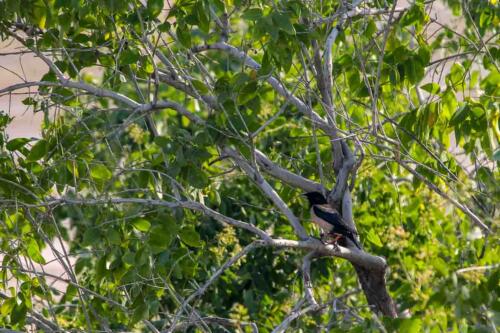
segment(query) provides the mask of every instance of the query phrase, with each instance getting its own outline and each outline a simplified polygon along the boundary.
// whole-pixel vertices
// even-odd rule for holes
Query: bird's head
[[[325,197],[322,193],[318,192],[307,192],[309,193],[304,193],[303,196],[307,197],[308,200],[310,205],[319,205],[326,204],[328,203]]]

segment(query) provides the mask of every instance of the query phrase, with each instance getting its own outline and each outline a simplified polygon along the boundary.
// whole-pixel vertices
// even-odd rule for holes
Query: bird
[[[312,222],[318,225],[327,236],[333,236],[333,244],[337,245],[337,241],[343,237],[348,239],[353,242],[356,247],[361,250],[361,246],[356,239],[357,232],[346,224],[343,220],[342,217],[338,211],[330,206],[322,193],[318,192],[310,192],[302,194],[308,199],[311,210],[311,218]]]

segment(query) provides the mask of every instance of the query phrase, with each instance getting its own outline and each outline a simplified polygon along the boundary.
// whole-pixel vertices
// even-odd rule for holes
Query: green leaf
[[[404,333],[416,333],[421,332],[422,326],[422,320],[419,318],[409,318],[407,319],[403,319],[400,324],[399,328],[399,332]]]
[[[208,93],[208,90],[204,83],[202,81],[194,79],[191,82],[196,89],[197,89],[199,93],[204,94]]]
[[[242,105],[248,102],[256,96],[257,96],[258,92],[258,85],[257,81],[251,81],[242,88],[239,94],[238,99],[238,104]]]
[[[493,156],[493,160],[498,161],[500,161],[500,149],[498,149],[494,152]]]
[[[99,229],[95,228],[88,228],[83,235],[83,239],[82,246],[87,246],[99,243],[100,241],[100,233]]]
[[[196,18],[197,16],[198,21],[197,23],[201,31],[205,32],[203,33],[208,33],[209,31],[209,22],[210,24],[209,17],[209,12],[208,8],[204,8],[204,4],[202,1],[198,1],[195,6]]]
[[[126,65],[135,64],[140,58],[140,54],[135,50],[128,49],[124,51],[123,51],[120,56],[120,62],[119,60],[120,65]]]
[[[149,13],[154,17],[158,16],[161,12],[163,8],[164,4],[164,0],[148,0],[147,3],[147,8]]]
[[[99,164],[92,167],[90,173],[91,177],[96,180],[101,181],[105,181],[111,179],[112,175],[111,171],[105,166],[101,164]]]
[[[368,233],[366,237],[368,241],[369,241],[375,245],[379,247],[383,247],[383,245],[380,238],[379,237],[375,232],[375,231],[372,227]]]
[[[205,188],[208,185],[209,181],[208,176],[201,170],[192,169],[188,174],[187,176],[187,180],[190,185],[196,188],[201,189]]]
[[[147,304],[146,304],[142,302],[136,308],[135,306],[131,319],[132,323],[136,323],[143,319],[147,319],[149,316],[149,310]]]
[[[450,72],[446,77],[446,81],[448,85],[449,86],[455,90],[460,88],[463,84],[465,77],[465,69],[461,64],[456,62],[457,63],[454,63],[450,70]]]
[[[442,259],[438,257],[437,257],[432,260],[432,265],[435,269],[438,272],[442,275],[444,276],[448,276],[448,270],[447,263]]]
[[[176,30],[177,37],[179,41],[183,46],[187,48],[191,48],[192,44],[191,41],[191,37],[190,30],[187,26],[183,24],[179,24],[179,25]]]
[[[410,25],[415,25],[420,24],[424,22],[425,15],[424,8],[421,4],[416,3],[405,13],[400,21],[400,25],[403,27]]]
[[[422,89],[432,94],[436,95],[440,92],[440,88],[439,84],[432,82],[433,83],[428,83],[420,87]]]
[[[135,263],[135,254],[133,252],[129,251],[127,251],[122,257],[122,261],[127,264],[130,265],[134,265]]]
[[[173,225],[173,228],[167,228],[163,226],[154,226],[150,229],[149,236],[149,244],[151,247],[153,253],[157,253],[162,251],[168,248],[174,238],[175,234],[175,225]]]
[[[424,68],[419,61],[415,61],[415,57],[413,57],[408,61],[407,61],[403,64],[404,68],[405,75],[408,79],[410,83],[414,84],[420,81],[424,76]]]
[[[3,302],[0,308],[0,314],[4,317],[8,316],[12,311],[16,305],[17,303],[16,299],[17,298],[14,297],[3,300]]]
[[[22,102],[22,104],[27,105],[36,105],[36,103],[37,103],[35,99],[31,97],[29,97],[25,98]]]
[[[110,244],[115,245],[120,245],[121,243],[121,236],[119,232],[113,229],[111,229],[107,232],[106,237],[110,243]]]
[[[151,227],[151,223],[148,220],[144,219],[140,218],[142,219],[137,219],[132,222],[133,227],[139,231],[143,232],[147,232],[150,228]]]
[[[144,57],[142,63],[142,69],[143,69],[145,73],[150,74],[154,73],[154,66],[153,64],[148,57]]]
[[[200,238],[200,235],[191,227],[184,227],[179,231],[179,235],[182,241],[186,244],[192,247],[200,247],[204,244],[203,243]]]
[[[35,262],[40,264],[44,264],[46,263],[44,258],[42,257],[40,249],[37,242],[33,239],[28,240],[27,249],[27,253],[30,258]]]
[[[172,25],[168,22],[165,22],[163,23],[158,26],[158,30],[161,32],[168,32],[170,30],[171,26]]]
[[[10,315],[11,322],[15,324],[19,324],[19,325],[23,326],[26,318],[27,310],[28,310],[26,306],[23,301],[23,303],[19,304],[16,305],[12,311]]]
[[[9,151],[13,151],[18,150],[32,140],[28,138],[16,138],[12,140],[11,140],[7,143],[6,147]]]
[[[279,29],[285,32],[290,35],[295,35],[296,33],[295,29],[290,20],[290,18],[288,15],[280,13],[275,13],[271,16],[273,21],[279,28]]]
[[[43,157],[44,157],[47,152],[48,146],[48,145],[47,141],[42,139],[37,142],[32,148],[30,152],[27,157],[28,162],[29,161],[37,161]]]
[[[251,9],[247,9],[242,15],[242,19],[243,17],[244,19],[254,21],[262,17],[263,15],[262,10],[259,8],[249,8]]]

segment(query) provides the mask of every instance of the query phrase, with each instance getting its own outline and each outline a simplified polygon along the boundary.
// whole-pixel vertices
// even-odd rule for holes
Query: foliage
[[[179,323],[201,316],[228,318],[241,325],[228,330],[250,332],[252,328],[244,323],[255,322],[261,332],[271,332],[292,310],[305,293],[300,271],[303,251],[259,246],[229,268],[194,301],[179,311],[184,300],[208,280],[225,261],[239,253],[257,237],[249,231],[223,224],[207,212],[174,205],[188,199],[236,220],[248,222],[278,238],[297,239],[287,218],[221,150],[230,146],[255,166],[255,148],[265,153],[272,162],[331,189],[336,184],[330,140],[311,118],[270,84],[274,78],[325,120],[329,117],[320,94],[321,84],[313,65],[332,30],[339,24],[332,57],[334,122],[359,157],[364,155],[352,192],[354,217],[365,251],[385,257],[390,268],[387,278],[389,291],[401,312],[410,311],[411,318],[377,318],[368,307],[351,264],[342,259],[320,258],[311,264],[315,298],[329,310],[309,313],[292,322],[291,331],[311,332],[322,326],[332,332],[396,331],[401,332],[493,332],[500,323],[500,302],[497,227],[499,140],[500,51],[498,43],[499,7],[494,0],[445,1],[455,15],[465,15],[465,28],[459,33],[449,26],[437,27],[429,14],[433,3],[418,1],[391,14],[392,1],[364,1],[358,6],[374,13],[355,12],[338,1],[261,1],[181,0],[169,7],[164,1],[104,0],[7,0],[0,2],[0,35],[5,39],[19,37],[25,49],[46,57],[54,66],[42,77],[37,94],[30,94],[23,102],[34,112],[43,112],[45,116],[40,139],[10,138],[4,133],[11,120],[4,111],[0,117],[0,199],[2,208],[0,230],[2,301],[0,309],[0,326],[21,330],[39,316],[64,330],[129,330],[168,329],[176,312],[181,311]],[[265,178],[312,235],[319,232],[307,222],[309,214],[300,190],[266,174]],[[63,279],[42,273],[44,247],[53,251],[67,271]],[[469,216],[448,198],[471,210],[492,230],[486,237]],[[256,61],[260,66],[245,65],[237,54],[213,46],[225,42]],[[49,284],[55,279],[63,280],[65,290],[57,290]],[[61,240],[67,243],[66,254],[54,248]],[[207,331],[207,324],[197,324],[190,331]],[[223,332],[222,326],[212,325],[213,332]],[[57,70],[75,85],[60,79]],[[161,108],[160,101],[176,102]],[[1,94],[13,92],[8,86]]]

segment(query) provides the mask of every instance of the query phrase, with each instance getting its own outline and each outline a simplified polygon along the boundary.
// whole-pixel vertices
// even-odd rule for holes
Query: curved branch
[[[178,318],[179,318],[182,312],[191,302],[197,298],[201,297],[205,292],[223,273],[240,259],[245,256],[259,245],[257,242],[252,242],[234,256],[229,259],[199,288],[187,298],[183,302],[180,307],[177,311],[172,322],[171,327],[166,333],[171,333],[175,331]]]
[[[270,75],[267,81],[277,92],[288,100],[303,114],[308,117],[321,129],[327,134],[331,136],[332,134],[332,127],[320,116],[310,108],[301,100],[292,94],[278,79]],[[256,70],[260,69],[261,65],[244,52],[233,46],[222,42],[204,45],[196,47],[191,50],[194,52],[200,52],[210,50],[220,50],[226,52],[244,63],[244,65]]]
[[[303,240],[309,237],[306,231],[298,219],[286,204],[259,172],[252,167],[241,155],[233,149],[227,147],[222,150],[224,154],[231,157],[239,167],[245,171],[245,172],[261,189],[273,202],[283,213],[288,219],[298,237]]]
[[[222,326],[231,328],[235,328],[250,327],[252,333],[259,333],[258,329],[255,323],[251,322],[244,322],[233,319],[211,316],[205,317],[198,318],[177,324],[173,331],[174,332],[180,331],[185,332],[192,326],[201,323],[212,324],[216,324]]]
[[[315,304],[317,305],[310,305],[302,309],[297,310],[293,311],[283,320],[281,324],[276,327],[272,332],[273,333],[281,333],[286,331],[286,330],[294,320],[310,312],[316,311],[322,308],[326,307],[326,305],[322,305],[322,306]]]
[[[134,109],[134,111],[141,112],[146,112],[158,109],[172,109],[194,122],[198,124],[203,124],[204,120],[188,110],[178,103],[172,101],[166,100],[159,101],[155,103],[149,103],[141,104],[122,94],[109,90],[92,86],[82,82],[77,82],[66,80],[61,82],[39,81],[26,82],[12,85],[2,89],[0,89],[0,95],[20,89],[37,86],[58,87],[70,88],[86,92],[97,97],[106,97],[122,103]]]
[[[341,205],[344,194],[347,189],[347,184],[349,175],[355,164],[355,160],[353,155],[350,149],[345,140],[341,141],[342,152],[344,157],[342,165],[339,171],[334,189],[330,193],[328,197],[329,201],[338,209]]]
[[[372,272],[384,273],[387,266],[386,260],[382,257],[373,255],[357,249],[353,249],[341,246],[326,245],[317,239],[313,238],[303,241],[299,241],[284,239],[273,239],[267,242],[268,246],[271,246],[279,248],[292,248],[313,251],[317,252],[318,256],[327,256],[343,258]]]
[[[255,150],[256,161],[262,168],[262,170],[273,177],[278,179],[288,184],[293,187],[299,188],[306,192],[319,192],[323,193],[324,187],[319,183],[310,180],[294,173],[277,165],[271,161],[268,157],[259,150]]]
[[[178,201],[174,202],[159,200],[136,198],[120,198],[98,199],[82,199],[58,198],[38,205],[22,204],[27,207],[52,206],[72,204],[75,205],[94,205],[117,204],[138,204],[154,206],[160,206],[170,208],[180,207],[201,212],[223,224],[228,224],[251,232],[257,235],[264,240],[270,240],[271,238],[266,232],[249,223],[234,219],[219,213],[198,202],[190,201]]]
[[[491,229],[476,215],[465,205],[456,200],[452,198],[433,183],[416,171],[409,166],[403,161],[399,159],[396,159],[396,162],[424,183],[433,191],[450,202],[468,216],[478,227],[482,229],[483,233],[487,234],[491,233]]]
[[[310,305],[319,305],[314,297],[314,293],[310,274],[310,270],[311,262],[314,257],[316,257],[316,253],[314,252],[310,252],[303,258],[302,269],[303,284],[305,296],[306,299]]]

